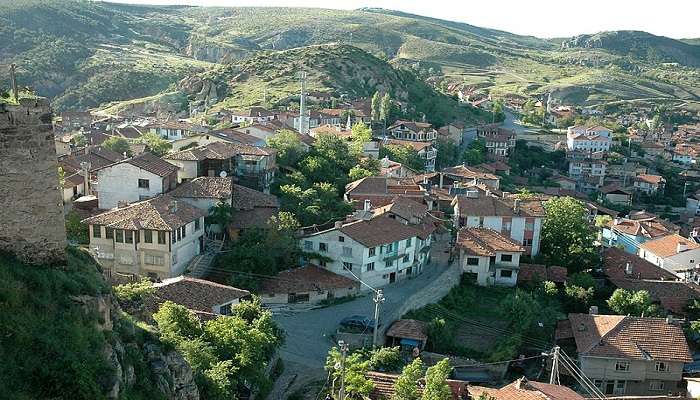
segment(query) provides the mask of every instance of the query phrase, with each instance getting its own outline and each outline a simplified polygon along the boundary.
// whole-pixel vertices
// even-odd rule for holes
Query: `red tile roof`
[[[359,288],[360,283],[350,278],[336,274],[325,269],[309,263],[308,265],[280,272],[275,278],[264,280],[261,288],[261,292],[267,294],[275,294],[294,293],[314,291],[321,291],[344,288],[353,289]]]
[[[608,279],[625,279],[632,278],[637,279],[660,280],[677,280],[678,278],[675,274],[644,259],[636,255],[628,253],[623,250],[616,248],[606,248],[603,254],[603,271]],[[626,270],[629,263],[631,273],[629,275]]]
[[[670,257],[679,253],[679,245],[688,250],[692,250],[700,248],[700,245],[694,241],[683,237],[677,234],[673,234],[645,242],[640,247],[640,248],[662,258]]]
[[[539,382],[531,381],[521,378],[499,389],[476,386],[469,385],[469,393],[475,400],[484,393],[496,400],[584,400],[582,396],[566,386],[547,384]]]
[[[495,256],[497,252],[524,252],[525,250],[519,243],[508,237],[507,237],[492,229],[486,228],[463,228],[458,232],[457,239],[457,246],[464,250],[466,254],[470,255],[487,257]]]
[[[97,224],[116,229],[136,230],[145,229],[165,231],[170,231],[178,228],[199,218],[206,216],[206,212],[183,201],[178,201],[167,195],[163,195],[151,199],[132,204],[122,208],[114,209],[86,219],[81,222],[92,225]],[[176,210],[171,209],[171,205],[176,205]]]
[[[154,302],[159,305],[166,301],[170,301],[182,305],[191,310],[208,313],[213,313],[214,307],[250,296],[249,291],[201,279],[197,279],[189,277],[181,276],[174,278],[165,280],[161,283],[154,284],[155,289]]]
[[[401,338],[411,339],[423,342],[427,340],[427,324],[422,321],[411,319],[401,319],[394,322],[386,332],[386,336]]]
[[[539,264],[522,264],[521,262],[518,274],[518,283],[529,282],[538,282],[551,281],[557,283],[565,283],[567,276],[567,268],[556,266],[547,266]]]
[[[373,247],[411,238],[416,237],[422,232],[417,226],[407,225],[386,216],[382,216],[367,220],[361,220],[345,224],[338,230],[366,247]]]

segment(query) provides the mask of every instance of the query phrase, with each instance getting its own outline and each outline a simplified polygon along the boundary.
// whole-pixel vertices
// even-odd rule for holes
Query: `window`
[[[319,262],[319,266],[325,267],[327,266],[327,262],[324,260],[320,260]]]
[[[327,244],[328,243],[320,242],[319,245],[319,251],[326,252],[328,251]]]
[[[385,262],[385,268],[391,268],[393,265],[393,261],[389,261]]]
[[[630,365],[629,362],[625,361],[617,361],[615,367],[615,371],[629,372]]]
[[[479,263],[479,259],[477,258],[469,257],[471,258],[467,258],[467,265],[474,266],[478,265]]]
[[[219,311],[220,314],[223,315],[232,315],[232,304],[230,303],[228,304],[227,304],[220,306]]]
[[[667,372],[669,371],[669,367],[667,363],[665,362],[656,362],[655,365],[655,370],[658,372]]]
[[[343,267],[345,270],[352,271],[352,263],[347,262],[343,262]]]
[[[505,278],[511,278],[513,274],[513,272],[512,270],[508,270],[502,269],[504,270],[500,270],[500,277]]]
[[[182,234],[181,229],[177,228],[179,229],[176,229],[177,242],[178,241],[180,241],[182,239],[181,232]]]
[[[346,257],[352,257],[352,248],[350,247],[345,247],[345,245],[342,249],[342,255]]]
[[[113,239],[114,237],[114,230],[115,229],[106,227],[105,230],[105,238],[108,239]]]
[[[661,391],[665,390],[665,385],[663,381],[655,380],[651,380],[649,386],[649,390],[654,391]]]
[[[304,241],[304,249],[308,251],[309,251],[313,250],[313,242],[311,241]]]
[[[501,257],[501,261],[504,262],[512,262],[513,258],[511,254],[502,254]]]
[[[534,229],[534,222],[535,221],[531,222],[526,221],[525,226],[525,230],[528,231],[533,231]]]
[[[194,231],[196,231],[200,230],[200,220],[199,218],[194,221]]]
[[[372,262],[367,264],[366,265],[366,270],[369,271],[374,271],[375,266],[374,262]]]
[[[125,242],[124,241],[124,231],[122,230],[116,230],[116,242],[121,243]]]
[[[158,240],[158,244],[165,244],[166,242],[166,236],[164,231],[159,231],[157,232]]]
[[[101,238],[101,225],[96,224],[94,225],[93,226],[93,237],[96,238]]]
[[[412,238],[410,238],[406,240],[406,247],[410,247],[412,243]]]
[[[503,230],[508,231],[512,230],[511,229],[511,222],[504,222],[503,225]]]
[[[177,264],[177,253],[173,253],[172,258],[172,263],[173,265]]]
[[[615,381],[615,385],[614,394],[620,395],[625,394],[626,382],[627,381],[621,380],[619,381]]]
[[[182,233],[182,238],[184,239],[186,236],[186,225],[185,225],[181,227]]]
[[[371,257],[375,256],[376,251],[376,247],[374,247],[369,249],[369,257]]]
[[[523,239],[523,246],[524,246],[528,247],[533,245],[533,239]]]
[[[144,189],[149,189],[149,180],[147,179],[138,179],[138,187]]]
[[[338,239],[339,242],[344,242],[344,236],[339,236]]]
[[[171,241],[172,243],[176,243],[177,237],[176,239],[177,234],[176,236],[176,231],[171,231],[170,233],[171,237]]]
[[[150,230],[144,230],[144,242],[147,243],[152,243],[152,231]]]
[[[410,261],[410,255],[406,254],[405,256],[404,254],[403,261],[405,263],[406,263]]]
[[[144,259],[144,263],[150,265],[163,265],[164,263],[164,257],[159,255],[157,255],[145,254]]]
[[[392,252],[393,248],[393,243],[391,243],[386,246],[387,251],[386,249],[387,254],[388,253]]]
[[[310,297],[308,293],[301,294],[289,293],[288,296],[288,303],[300,303],[309,302]]]
[[[133,243],[134,237],[134,231],[128,230],[126,230],[125,233],[125,242],[128,243]]]

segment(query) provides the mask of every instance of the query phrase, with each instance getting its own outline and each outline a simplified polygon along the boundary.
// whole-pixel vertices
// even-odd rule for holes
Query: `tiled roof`
[[[133,230],[145,229],[167,231],[176,229],[201,217],[207,216],[206,212],[183,201],[178,201],[167,195],[163,195],[151,199],[132,204],[128,206],[108,211],[82,221],[87,224],[97,224],[106,226],[111,228]],[[176,210],[172,210],[171,205],[176,205]]]
[[[417,132],[423,130],[427,130],[432,129],[432,124],[428,123],[399,120],[387,128],[390,131],[397,128],[402,125],[406,128],[412,131]]]
[[[486,228],[463,228],[458,232],[457,239],[457,246],[465,250],[468,255],[483,256],[495,256],[497,252],[524,252],[525,250],[519,243],[508,237],[507,237],[492,229]]]
[[[371,176],[347,184],[345,189],[347,194],[388,194],[388,185],[395,185],[399,183],[397,179],[385,177]]]
[[[678,326],[660,318],[646,318],[626,316],[612,315],[568,314],[579,356],[586,356],[646,360],[658,360],[688,362],[693,361],[682,329]]]
[[[674,226],[672,224],[666,223],[660,220],[643,220],[621,219],[613,222],[612,229],[617,232],[627,234],[633,236],[642,236],[653,239],[670,235],[675,232]]]
[[[662,280],[677,280],[678,278],[675,274],[644,259],[636,255],[628,253],[625,251],[614,247],[605,249],[603,255],[603,273],[610,279],[626,279],[630,278],[639,279]],[[631,274],[627,274],[626,269],[628,262],[630,266]]]
[[[617,184],[608,184],[610,185],[606,185],[599,188],[599,191],[604,194],[610,194],[617,193],[621,194],[630,195],[631,197],[632,193],[631,192],[621,187]]]
[[[89,171],[91,172],[124,159],[125,157],[117,153],[100,146],[86,149],[86,154],[74,154],[62,157],[59,158],[59,165],[62,166],[65,172],[76,171],[80,170],[81,168],[80,164],[87,161],[90,165]]]
[[[122,162],[128,163],[159,176],[164,177],[177,171],[178,167],[150,153],[144,153],[138,156],[128,159]]]
[[[567,268],[556,266],[547,266],[539,264],[525,264],[521,263],[517,279],[518,283],[525,282],[536,282],[551,281],[557,283],[565,283],[567,276]]]
[[[661,176],[657,175],[641,174],[635,177],[635,181],[644,182],[651,184],[660,184],[665,182],[665,179]]]
[[[84,177],[78,173],[74,173],[76,174],[69,175],[64,177],[64,182],[63,187],[66,188],[72,188],[80,185],[84,183]]]
[[[640,247],[640,248],[662,258],[670,257],[679,253],[678,245],[680,244],[689,250],[700,249],[700,245],[694,241],[683,237],[677,234],[673,234],[645,242]]]
[[[685,314],[684,307],[691,301],[695,299],[700,299],[700,287],[693,283],[689,283],[673,280],[645,280],[625,278],[613,278],[609,280],[616,287],[630,291],[638,291],[642,290],[647,291],[654,302],[659,302],[662,308],[676,314]]]
[[[207,159],[225,160],[240,155],[266,156],[272,154],[273,150],[264,148],[241,144],[222,142],[216,142],[188,149],[169,154],[164,157],[166,159],[186,161],[199,161]]]
[[[422,321],[411,319],[401,319],[394,322],[390,327],[386,333],[387,336],[398,338],[404,338],[422,341],[426,341],[428,337],[427,334],[427,324]]]
[[[261,293],[270,294],[295,293],[313,291],[320,291],[332,289],[350,288],[358,288],[360,284],[359,282],[347,277],[339,275],[325,269],[309,263],[308,265],[280,272],[275,279],[268,279],[263,282],[261,289]]]
[[[209,132],[208,135],[214,136],[231,143],[235,144],[244,145],[248,145],[253,146],[261,141],[261,139],[246,133],[240,131],[235,129],[227,128],[228,129],[223,129]],[[243,127],[238,129],[244,129]]]
[[[251,210],[255,208],[278,208],[279,204],[278,199],[273,195],[268,194],[240,185],[234,184],[233,186],[232,207],[237,210]]]
[[[392,398],[395,392],[394,387],[395,383],[399,376],[398,374],[393,374],[371,371],[364,374],[373,384],[373,388],[368,397],[372,400],[383,400]],[[446,382],[451,389],[452,397],[445,400],[458,400],[463,399],[467,392],[468,382],[450,379],[447,379]],[[422,386],[425,382],[421,382],[418,386],[418,394],[422,393]]]
[[[374,210],[375,214],[381,214],[387,212],[394,214],[402,218],[410,221],[412,217],[421,220],[427,215],[427,206],[423,204],[408,198],[400,196],[397,196],[392,203],[378,208]]]
[[[245,110],[241,111],[235,110],[237,111],[231,111],[231,114],[235,116],[250,117],[267,117],[272,116],[275,114],[262,107],[255,106]]]
[[[484,393],[496,400],[583,400],[584,397],[565,386],[541,383],[542,382],[529,381],[524,378],[521,378],[499,389],[490,388],[470,385],[468,388],[472,398],[477,399]]]
[[[461,216],[513,216],[536,217],[541,217],[545,216],[545,211],[541,200],[520,200],[518,204],[519,211],[515,213],[515,198],[504,198],[492,196],[480,195],[476,198],[468,197],[465,195],[459,195],[454,198],[459,207],[459,212]]]
[[[220,177],[198,177],[194,179],[183,183],[169,193],[172,197],[181,198],[201,198],[224,199],[231,198],[232,186],[233,186],[232,179],[228,177],[224,178]]]
[[[451,167],[443,169],[444,174],[467,179],[476,179],[495,180],[499,180],[500,177],[491,173],[482,171],[476,167],[469,167],[462,165]]]
[[[249,291],[201,279],[197,279],[184,276],[178,277],[164,280],[163,282],[154,284],[155,289],[154,300],[156,304],[160,305],[166,301],[170,301],[183,306],[190,310],[201,312],[210,313],[214,311],[213,307],[246,297],[251,296]]]
[[[349,223],[342,226],[338,230],[358,242],[367,247],[374,247],[418,236],[420,232],[416,227],[404,224],[394,219],[385,216],[381,216],[368,220],[362,220]]]

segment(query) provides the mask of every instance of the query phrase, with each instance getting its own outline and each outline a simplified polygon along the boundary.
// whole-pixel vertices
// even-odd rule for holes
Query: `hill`
[[[218,65],[240,62],[261,52],[286,50],[329,43],[340,43],[355,46],[391,63],[395,67],[410,69],[439,88],[479,90],[499,96],[509,92],[535,96],[551,92],[558,101],[587,105],[636,100],[677,104],[700,101],[700,73],[697,41],[680,41],[639,32],[607,32],[559,40],[548,40],[383,9],[338,10],[297,8],[141,6],[96,2],[61,0],[19,0],[0,8],[0,40],[11,45],[0,48],[0,58],[20,65],[20,82],[52,97],[57,108],[93,107],[108,101],[123,100],[176,91],[175,83],[187,75],[218,69]]]

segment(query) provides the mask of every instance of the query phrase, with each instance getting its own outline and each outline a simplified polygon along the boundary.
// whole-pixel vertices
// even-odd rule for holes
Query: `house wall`
[[[331,298],[339,298],[359,294],[359,288],[355,287],[353,288],[337,288],[329,290],[313,291],[306,291],[296,292],[296,294],[309,294],[309,302],[295,303],[296,304],[316,304],[324,300]],[[289,299],[289,293],[263,293],[260,295],[262,304],[287,304]]]
[[[606,200],[614,204],[621,204],[625,205],[629,203],[631,199],[629,195],[623,194],[619,194],[611,193],[606,195],[605,196]]]
[[[687,380],[687,387],[686,396],[692,398],[700,398],[700,382],[695,380]]]
[[[179,184],[184,180],[187,180],[195,178],[198,176],[198,161],[184,161],[178,160],[166,159],[164,160],[178,167],[177,178]]]
[[[511,217],[511,227],[510,232],[503,230],[503,217],[499,216],[487,216],[483,217],[473,216],[467,216],[464,225],[459,222],[455,223],[457,227],[483,227],[495,230],[522,244],[524,243],[524,239],[532,239],[532,246],[526,246],[526,254],[535,255],[539,254],[540,244],[540,238],[542,222],[542,218],[538,217],[534,219],[532,223],[534,229],[530,230],[526,230],[527,218],[523,217]],[[459,215],[458,206],[455,209],[455,219]]]
[[[164,193],[164,179],[152,173],[127,163],[121,163],[99,170],[98,173],[98,180],[97,189],[99,208],[104,209],[111,209],[116,207],[119,201],[135,202]],[[138,179],[145,179],[149,180],[149,189],[138,188]]]
[[[683,363],[677,362],[667,362],[669,368],[669,372],[656,372],[655,367],[656,361],[633,360],[591,357],[580,357],[580,363],[583,373],[593,381],[598,380],[608,381],[615,380],[622,380],[626,381],[626,388],[625,393],[616,393],[614,394],[637,395],[663,395],[670,391],[676,389],[677,383],[682,380],[682,375]],[[649,390],[650,380],[657,380],[667,382],[664,390],[660,391]],[[615,371],[616,361],[628,361],[630,365],[629,371]]]
[[[663,265],[664,268],[671,271],[677,271],[685,269],[691,269],[695,268],[698,263],[700,263],[700,249],[694,249],[692,250],[687,250],[670,257],[668,257],[664,260]]]

